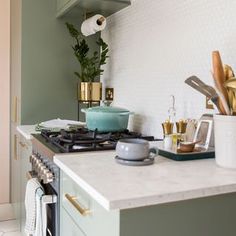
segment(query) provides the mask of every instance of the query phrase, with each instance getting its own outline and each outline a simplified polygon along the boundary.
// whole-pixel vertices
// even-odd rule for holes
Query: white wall
[[[176,97],[178,118],[198,117],[205,111],[205,98],[197,93],[191,88],[184,84],[184,80],[189,76],[195,74],[208,83],[212,82],[210,73],[211,67],[211,52],[214,50],[220,50],[222,56],[223,62],[231,65],[236,69],[236,1],[230,0],[134,0],[132,6],[113,15],[108,20],[108,26],[101,36],[109,43],[110,49],[110,60],[103,77],[103,80],[106,86],[114,86],[115,90],[115,100],[113,104],[128,108],[136,113],[130,123],[130,128],[148,134],[152,134],[158,137],[162,137],[161,124],[167,117],[167,113],[169,102],[169,95],[174,94]]]
[[[10,121],[9,112],[9,108],[10,74],[9,70],[10,64],[9,66],[10,32],[10,0],[1,0],[0,3],[0,63],[0,204],[3,203],[9,202],[9,119]]]

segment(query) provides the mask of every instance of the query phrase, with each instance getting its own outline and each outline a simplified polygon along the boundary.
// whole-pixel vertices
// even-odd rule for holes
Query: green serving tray
[[[173,150],[166,150],[162,148],[158,148],[158,154],[160,155],[176,161],[181,161],[194,160],[203,159],[214,158],[215,156],[215,150],[212,148],[209,149],[205,151],[197,151],[189,153],[179,153]]]

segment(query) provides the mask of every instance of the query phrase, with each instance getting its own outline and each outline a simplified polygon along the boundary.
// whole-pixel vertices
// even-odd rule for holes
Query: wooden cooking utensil
[[[198,91],[203,94],[215,104],[220,113],[221,113],[221,111],[219,105],[219,97],[214,88],[206,84],[196,76],[193,75],[185,80],[186,85],[187,84]]]
[[[220,112],[220,114],[224,114],[229,115],[231,114],[230,108],[224,96],[220,90],[219,92],[218,86],[217,88],[216,82],[214,78],[214,74],[212,72],[212,76],[214,80],[215,89],[219,97],[219,101],[218,99],[219,104],[218,109]]]
[[[219,51],[214,51],[212,52],[212,56],[213,74],[213,78],[215,81],[216,86],[217,88],[221,93],[224,97],[228,105],[228,97],[227,90],[224,86],[225,79],[224,70],[221,59]],[[220,99],[219,103],[220,109],[221,107],[222,114],[226,115],[226,112],[223,105],[222,106],[222,102]]]
[[[236,114],[236,78],[234,77],[231,78],[224,82],[224,86],[228,89],[229,103],[232,110],[233,114]]]

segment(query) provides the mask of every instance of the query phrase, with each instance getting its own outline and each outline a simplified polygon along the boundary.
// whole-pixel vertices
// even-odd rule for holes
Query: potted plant
[[[102,38],[101,38],[96,42],[99,47],[102,51],[95,51],[91,54],[89,46],[84,38],[80,32],[70,23],[66,23],[67,28],[69,32],[75,43],[72,47],[75,56],[80,66],[80,72],[73,72],[78,78],[80,82],[78,85],[79,91],[79,100],[84,101],[101,101],[101,96],[102,84],[99,82],[95,82],[95,79],[99,77],[104,71],[101,66],[106,64],[108,49],[108,45],[104,42]]]

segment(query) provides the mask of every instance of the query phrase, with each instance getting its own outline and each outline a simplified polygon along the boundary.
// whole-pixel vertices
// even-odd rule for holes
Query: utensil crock
[[[214,115],[214,120],[215,142],[215,159],[217,164],[222,167],[229,168],[236,168],[236,116],[216,115]]]

